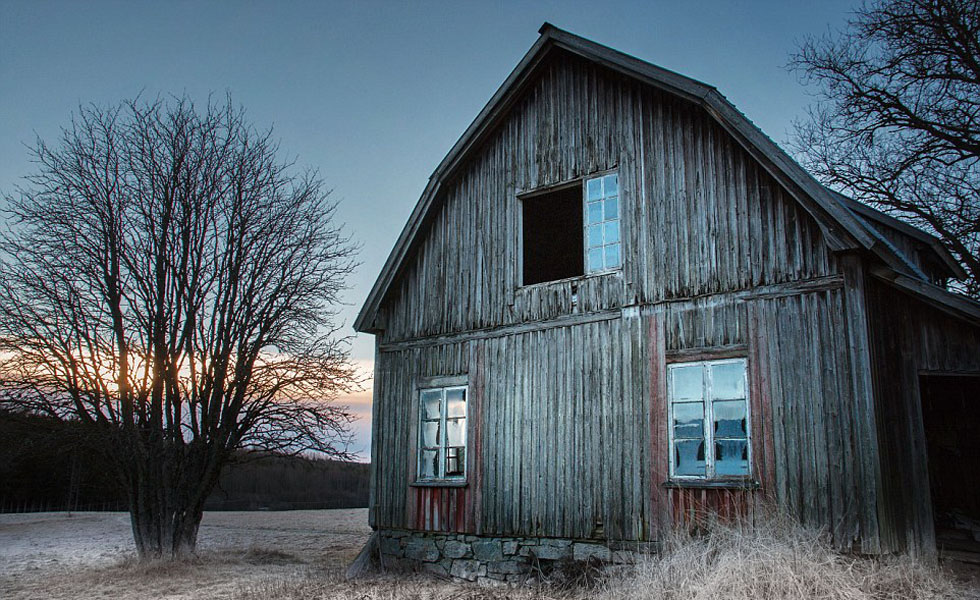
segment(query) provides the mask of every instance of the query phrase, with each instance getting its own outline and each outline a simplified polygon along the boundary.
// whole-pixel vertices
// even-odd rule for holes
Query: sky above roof
[[[341,203],[339,215],[362,246],[360,269],[351,280],[342,317],[349,327],[433,170],[536,39],[543,21],[714,86],[775,141],[784,146],[810,99],[795,75],[783,68],[800,39],[842,26],[858,1],[550,2],[209,2],[68,2],[0,0],[0,193],[10,193],[33,168],[28,147],[38,137],[52,142],[80,104],[115,104],[124,99],[185,94],[203,104],[210,94],[231,94],[258,127],[273,126],[284,156],[316,169]],[[345,399],[360,416],[355,447],[366,459],[370,436],[370,389]],[[374,338],[362,333],[353,340],[352,355],[366,370],[371,370]]]

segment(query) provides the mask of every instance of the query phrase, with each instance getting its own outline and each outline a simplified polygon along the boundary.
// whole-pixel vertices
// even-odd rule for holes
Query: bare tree
[[[350,434],[350,413],[330,402],[357,383],[344,340],[337,338],[332,318],[356,251],[335,220],[335,209],[314,172],[293,174],[293,165],[281,162],[270,132],[257,132],[230,101],[198,111],[187,98],[166,102],[129,101],[113,108],[82,107],[55,147],[39,140],[34,150],[37,170],[17,192],[8,196],[8,225],[0,240],[0,406],[77,422],[95,439],[127,494],[136,546],[141,558],[179,557],[194,551],[204,504],[226,462],[240,448],[256,448],[292,453],[315,451],[344,459]]]
[[[805,121],[797,124],[794,146],[805,165],[827,184],[937,234],[970,275],[960,290],[980,298],[980,76],[980,3],[976,0],[880,0],[861,6],[843,32],[805,40],[790,65],[817,89],[818,101]]]

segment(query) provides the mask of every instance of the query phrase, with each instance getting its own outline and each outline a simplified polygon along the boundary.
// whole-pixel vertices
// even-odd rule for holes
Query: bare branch
[[[8,201],[9,226],[0,242],[0,406],[87,423],[101,439],[129,488],[138,548],[143,555],[176,554],[193,545],[203,504],[224,464],[236,449],[249,448],[295,453],[311,450],[346,459],[352,416],[333,401],[359,381],[348,359],[346,340],[337,338],[333,320],[339,295],[354,267],[355,247],[335,220],[336,209],[314,172],[298,172],[281,160],[271,131],[256,131],[230,99],[197,109],[187,97],[169,101],[129,101],[112,108],[81,107],[55,147],[38,140],[34,151],[38,169]]]
[[[842,32],[805,40],[789,65],[816,89],[817,103],[806,120],[797,123],[794,147],[804,165],[829,185],[936,234],[970,275],[957,289],[980,298],[980,44],[980,3],[975,0],[880,0],[861,7]]]

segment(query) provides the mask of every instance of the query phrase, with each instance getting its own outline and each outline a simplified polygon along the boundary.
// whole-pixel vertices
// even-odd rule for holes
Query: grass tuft
[[[801,527],[790,519],[774,517],[752,527],[717,523],[708,524],[705,532],[676,531],[666,539],[661,554],[640,558],[625,577],[613,580],[597,597],[601,600],[627,598],[639,600],[696,600],[714,598],[737,600],[785,600],[805,598],[817,600],[938,600],[969,598],[968,591],[959,587],[939,569],[906,556],[874,558],[840,554],[833,549],[822,533]]]

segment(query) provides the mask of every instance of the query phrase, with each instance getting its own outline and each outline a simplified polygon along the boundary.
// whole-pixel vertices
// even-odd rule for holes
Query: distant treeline
[[[16,416],[0,411],[0,512],[87,510],[126,510],[125,495],[112,479],[108,466],[103,463],[97,448],[93,448],[76,426],[45,418]],[[368,502],[369,464],[267,454],[243,453],[222,474],[218,485],[206,504],[206,510],[274,510],[366,507]]]

